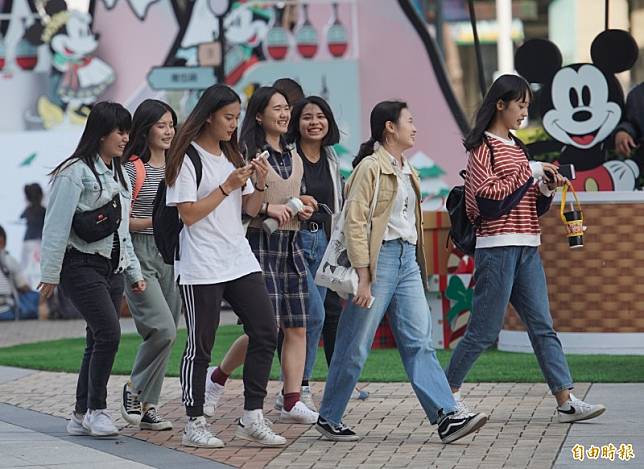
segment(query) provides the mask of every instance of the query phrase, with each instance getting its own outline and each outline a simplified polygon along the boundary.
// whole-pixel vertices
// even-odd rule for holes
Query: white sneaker
[[[89,431],[83,427],[83,420],[85,414],[78,414],[74,411],[73,411],[70,419],[67,424],[66,429],[68,434],[76,436],[89,435]]]
[[[466,415],[473,414],[473,413],[470,408],[466,405],[463,399],[457,399],[455,398],[456,407],[455,412],[458,415]]]
[[[208,429],[205,417],[201,416],[194,419],[189,419],[185,426],[182,438],[182,445],[185,446],[200,448],[219,448],[224,447],[224,442],[213,435]]]
[[[362,400],[366,400],[369,396],[369,392],[363,389],[360,389],[356,388],[352,391],[351,398],[353,399]]]
[[[309,409],[305,404],[300,401],[298,401],[290,411],[286,411],[283,407],[280,413],[279,423],[316,424],[319,414],[316,412]]]
[[[205,400],[203,408],[204,414],[209,417],[213,417],[219,402],[224,393],[225,387],[212,381],[211,378],[212,373],[216,367],[209,367],[206,374],[205,395]]]
[[[114,424],[110,415],[108,414],[106,409],[98,409],[94,410],[88,410],[82,422],[82,426],[93,436],[100,437],[118,435],[119,431]]]
[[[285,445],[287,441],[285,438],[273,432],[271,428],[267,423],[266,419],[262,418],[245,424],[240,417],[235,433],[236,437],[249,441],[255,442],[263,446],[272,447],[276,447]]]
[[[318,412],[315,403],[314,403],[310,386],[302,386],[301,389],[300,398],[301,402],[305,404],[311,411]]]
[[[276,396],[274,405],[274,409],[280,411],[283,409],[283,395],[281,391],[278,391],[278,392]]]
[[[578,399],[571,393],[569,400],[565,402],[562,406],[558,406],[557,410],[559,423],[570,423],[572,422],[586,420],[594,418],[604,413],[606,409],[605,405],[598,404],[596,405],[590,404]]]

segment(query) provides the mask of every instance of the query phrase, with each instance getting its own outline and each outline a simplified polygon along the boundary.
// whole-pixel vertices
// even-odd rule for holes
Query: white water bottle
[[[288,209],[291,214],[291,218],[295,217],[299,212],[303,210],[304,206],[303,202],[297,197],[292,197],[287,201],[286,205]],[[279,226],[279,222],[276,218],[268,217],[263,221],[262,225],[264,232],[270,236],[273,232],[277,230]]]

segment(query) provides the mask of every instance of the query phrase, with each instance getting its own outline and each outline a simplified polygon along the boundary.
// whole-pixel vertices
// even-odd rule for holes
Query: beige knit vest
[[[267,187],[264,201],[270,204],[284,204],[292,197],[299,197],[300,193],[302,177],[303,177],[303,164],[301,158],[295,149],[290,151],[292,162],[292,170],[289,179],[283,179],[274,169],[270,164],[266,180]],[[296,215],[284,226],[279,230],[294,231],[299,230],[300,223],[299,219]],[[252,220],[249,226],[256,228],[261,228],[263,219],[260,217]]]

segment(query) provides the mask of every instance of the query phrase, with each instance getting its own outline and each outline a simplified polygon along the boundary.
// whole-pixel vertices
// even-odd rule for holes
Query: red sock
[[[283,403],[283,407],[287,412],[291,410],[294,406],[300,399],[300,393],[298,392],[295,392],[291,393],[287,393],[283,395],[284,400]]]
[[[224,373],[220,368],[221,367],[216,367],[212,373],[210,379],[211,377],[211,381],[222,386],[224,386],[229,376],[229,375]]]

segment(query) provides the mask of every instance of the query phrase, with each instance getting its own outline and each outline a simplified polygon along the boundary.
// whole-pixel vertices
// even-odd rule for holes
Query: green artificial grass
[[[55,371],[77,372],[84,347],[84,339],[66,339],[0,348],[0,365]],[[575,382],[644,382],[644,356],[593,355],[567,355]],[[534,354],[500,352],[492,349],[481,356],[469,374],[467,382],[544,382]],[[396,349],[380,349],[371,351],[360,381],[369,382],[403,382],[408,380]],[[112,373],[126,375],[130,372],[140,339],[137,334],[125,334],[122,338]],[[218,363],[234,340],[241,334],[241,326],[221,326],[218,331],[212,357],[214,363]],[[186,330],[180,330],[172,352],[167,372],[168,376],[178,376],[179,366],[186,338]],[[323,350],[320,348],[312,380],[325,381],[327,370]],[[436,353],[443,368],[447,365],[451,352],[441,350]],[[275,357],[271,375],[272,380],[279,377],[278,363]],[[237,370],[232,377],[241,377],[241,370]]]

